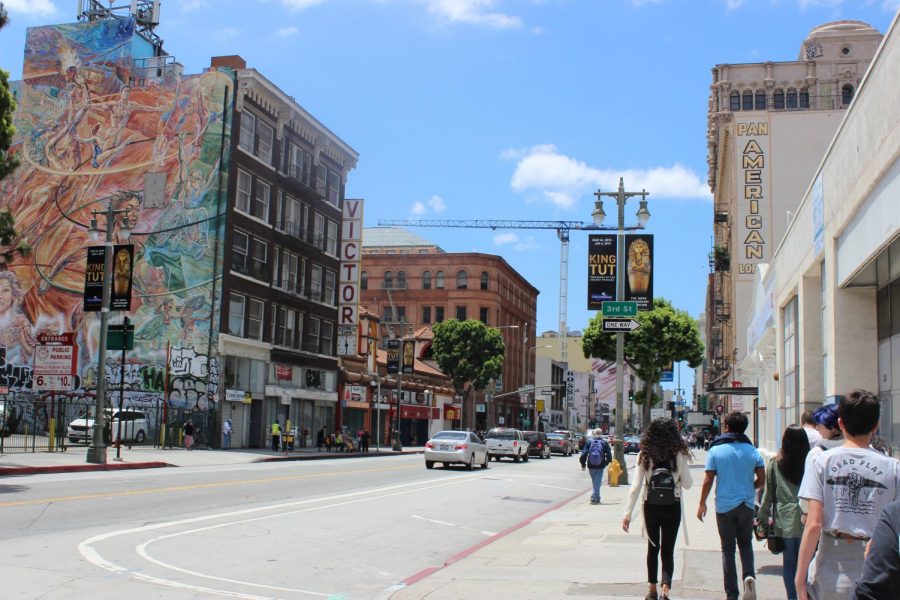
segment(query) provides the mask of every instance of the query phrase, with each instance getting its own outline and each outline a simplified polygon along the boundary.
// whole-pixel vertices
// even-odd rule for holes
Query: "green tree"
[[[665,298],[656,298],[652,311],[640,312],[636,320],[642,325],[638,330],[625,334],[625,361],[644,382],[643,397],[636,397],[634,401],[642,406],[644,428],[650,423],[650,412],[653,402],[652,389],[654,384],[658,383],[664,368],[671,363],[686,361],[692,369],[702,364],[704,349],[695,320],[685,311],[677,309]],[[602,316],[599,312],[591,321],[584,334],[582,346],[585,357],[613,361],[616,357],[616,334],[602,332]]]
[[[500,332],[476,320],[447,320],[433,326],[432,356],[444,374],[451,378],[454,389],[462,398],[462,407],[461,422],[464,429],[467,425],[466,403],[470,392],[474,389],[483,389],[491,379],[499,377],[505,355],[505,346]]]
[[[18,160],[8,152],[14,136],[13,116],[16,106],[15,101],[9,88],[8,73],[0,68],[0,181],[9,175],[18,165]],[[26,240],[20,238],[15,230],[13,217],[8,210],[0,210],[0,270],[4,270],[6,266],[16,253],[27,255],[31,250]],[[0,2],[0,29],[7,24],[8,18],[2,2]]]

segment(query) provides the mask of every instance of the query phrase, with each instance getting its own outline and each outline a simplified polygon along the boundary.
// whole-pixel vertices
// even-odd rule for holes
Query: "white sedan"
[[[432,469],[436,463],[441,463],[445,468],[451,464],[464,464],[467,470],[472,470],[477,463],[483,469],[488,469],[488,454],[486,444],[474,433],[463,431],[442,431],[435,434],[433,438],[426,443],[424,454],[426,469]]]

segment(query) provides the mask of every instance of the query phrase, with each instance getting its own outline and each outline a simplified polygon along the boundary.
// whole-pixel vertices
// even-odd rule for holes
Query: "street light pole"
[[[640,192],[625,192],[623,178],[620,178],[617,192],[596,192],[597,200],[593,214],[595,224],[599,227],[605,215],[603,211],[601,197],[607,196],[615,199],[617,207],[617,219],[616,282],[616,300],[621,301],[625,300],[625,265],[623,260],[625,253],[625,206],[628,199],[635,196],[641,196],[640,207],[636,215],[640,226],[644,226],[649,218],[646,198],[648,194],[644,189]],[[624,440],[624,332],[619,331],[616,335],[616,408],[614,450],[614,456],[620,465],[625,465]],[[623,468],[619,483],[627,485],[628,481],[627,469]]]
[[[87,451],[86,462],[96,464],[105,464],[107,460],[106,446],[103,437],[105,425],[105,408],[107,381],[105,372],[109,314],[112,283],[113,257],[113,230],[117,214],[126,214],[122,224],[122,234],[126,239],[130,233],[129,209],[114,210],[113,201],[122,197],[134,197],[133,192],[122,195],[111,197],[105,211],[92,211],[91,226],[89,230],[92,239],[99,235],[96,216],[105,213],[106,221],[104,249],[104,265],[102,298],[100,316],[100,337],[99,341],[95,416],[92,442]]]

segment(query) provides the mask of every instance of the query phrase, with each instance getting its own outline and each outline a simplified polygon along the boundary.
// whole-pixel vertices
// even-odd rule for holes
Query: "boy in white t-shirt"
[[[869,445],[872,434],[878,427],[880,406],[877,398],[869,392],[857,390],[841,400],[838,408],[839,424],[845,439],[842,445],[818,454],[810,465],[811,472],[805,473],[798,496],[808,501],[809,507],[806,524],[800,547],[795,581],[799,600],[842,600],[848,598],[862,573],[865,557],[865,545],[871,537],[882,509],[900,496],[900,462],[872,450]]]

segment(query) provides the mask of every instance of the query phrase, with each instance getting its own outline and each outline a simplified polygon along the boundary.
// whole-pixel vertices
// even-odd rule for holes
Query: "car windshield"
[[[525,433],[524,434],[524,438],[529,441],[534,441],[539,439],[539,433],[533,432],[529,433],[527,432]]]
[[[554,433],[552,433],[547,435],[547,439],[560,440],[565,439],[565,435]]]
[[[515,432],[512,430],[491,430],[486,434],[486,439],[515,439]]]
[[[448,431],[446,432],[439,432],[434,435],[433,439],[465,440],[468,435],[464,432],[454,432]]]

